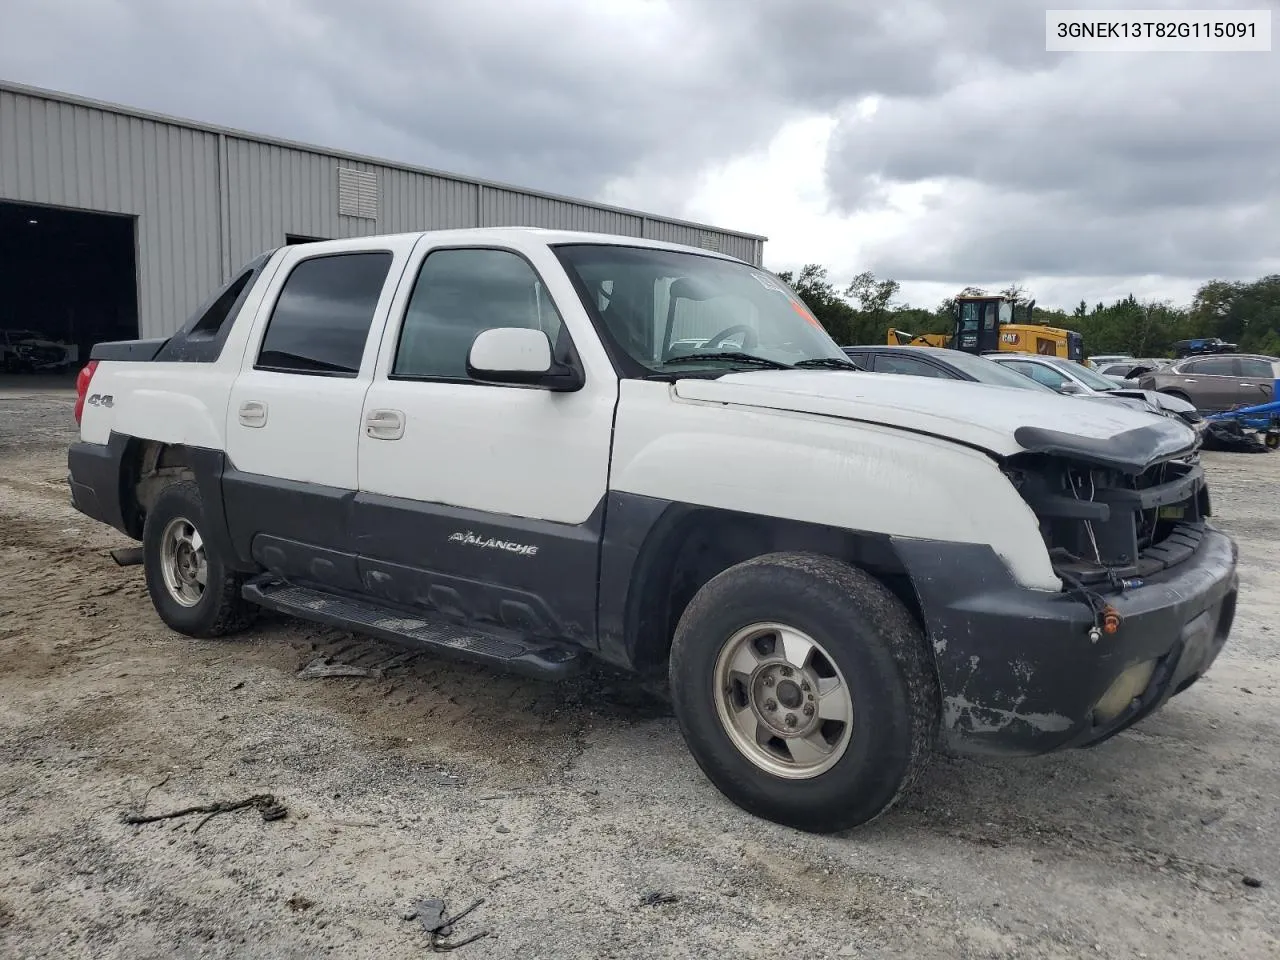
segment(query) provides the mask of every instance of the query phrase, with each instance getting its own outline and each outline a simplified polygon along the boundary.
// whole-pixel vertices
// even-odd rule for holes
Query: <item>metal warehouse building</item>
[[[427,229],[515,225],[572,229],[664,240],[721,251],[760,266],[766,238],[168,117],[0,81],[0,343],[15,330],[37,331],[49,339],[78,344],[81,358],[99,340],[162,336],[177,330],[195,308],[235,270],[261,252],[287,243]]]

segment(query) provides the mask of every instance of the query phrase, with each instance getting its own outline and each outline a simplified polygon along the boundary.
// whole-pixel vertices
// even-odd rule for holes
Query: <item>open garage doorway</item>
[[[38,374],[73,377],[97,342],[138,337],[135,218],[0,201],[0,347],[4,352],[0,367],[5,373]]]

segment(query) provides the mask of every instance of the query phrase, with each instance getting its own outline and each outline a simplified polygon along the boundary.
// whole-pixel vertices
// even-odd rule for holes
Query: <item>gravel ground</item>
[[[555,687],[414,655],[335,631],[275,617],[235,640],[199,643],[167,631],[151,611],[139,567],[116,567],[106,552],[128,542],[71,511],[64,480],[72,401],[65,389],[0,384],[0,864],[0,957],[57,957],[418,958],[431,951],[426,933],[405,915],[420,897],[443,897],[453,912],[484,899],[456,928],[454,939],[489,932],[457,953],[461,958],[728,957],[997,958],[1280,957],[1280,591],[1280,564],[1268,546],[1280,538],[1280,456],[1207,455],[1218,521],[1241,541],[1244,589],[1233,639],[1210,675],[1141,726],[1095,749],[1018,762],[939,761],[905,804],[864,830],[833,837],[810,837],[751,818],[723,800],[689,759],[667,707],[608,671]],[[268,822],[253,809],[129,826],[120,817],[144,803],[148,813],[268,793],[288,807],[287,818]],[[364,678],[304,679],[298,670],[319,655],[380,670]],[[646,906],[652,892],[677,898]]]

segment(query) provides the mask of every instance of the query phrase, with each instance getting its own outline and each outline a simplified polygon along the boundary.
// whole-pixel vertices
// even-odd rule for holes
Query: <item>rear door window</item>
[[[876,357],[875,371],[903,375],[953,379],[941,370],[931,364],[912,358],[888,354],[881,354]]]
[[[393,259],[388,250],[325,255],[303,260],[294,267],[285,283],[270,316],[256,364],[256,369],[286,373],[349,377],[357,376],[378,302]]]
[[[1264,379],[1274,379],[1273,365],[1269,361],[1253,358],[1240,358],[1240,376],[1247,378]]]

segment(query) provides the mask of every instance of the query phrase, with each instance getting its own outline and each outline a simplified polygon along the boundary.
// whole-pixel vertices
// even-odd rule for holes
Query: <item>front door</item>
[[[526,248],[428,247],[417,251],[394,304],[372,384],[366,397],[359,446],[360,491],[355,512],[363,577],[368,590],[397,604],[427,608],[461,620],[509,626],[531,635],[594,642],[597,569],[618,378],[587,326],[590,322],[567,278],[546,246],[530,243]],[[534,328],[546,332],[557,358],[584,366],[587,384],[575,392],[479,383],[467,375],[467,354],[477,334],[494,326]]]
[[[357,482],[357,449],[364,396],[371,380],[384,320],[395,284],[413,247],[411,238],[388,241],[351,241],[321,253],[306,245],[292,246],[275,273],[251,328],[240,372],[231,389],[226,422],[226,467],[223,484],[228,527],[237,552],[290,579],[349,591],[359,587],[348,522]]]

